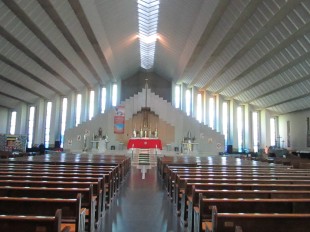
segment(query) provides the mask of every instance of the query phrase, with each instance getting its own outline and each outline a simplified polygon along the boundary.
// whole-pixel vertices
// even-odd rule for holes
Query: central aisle
[[[137,169],[136,167],[132,167],[128,177],[124,182],[119,193],[113,201],[111,207],[107,210],[105,215],[103,218],[102,232],[169,232],[185,231],[181,227],[179,219],[176,215],[175,209],[167,196],[160,179],[157,174],[157,168],[148,169],[145,175],[145,179],[142,179],[141,169]]]

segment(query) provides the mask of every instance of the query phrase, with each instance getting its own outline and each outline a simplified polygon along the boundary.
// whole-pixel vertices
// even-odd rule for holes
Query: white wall
[[[183,138],[187,136],[187,132],[190,131],[192,136],[196,138],[195,142],[199,143],[198,148],[198,153],[205,155],[216,155],[220,152],[224,152],[224,136],[216,131],[192,118],[191,116],[186,116],[185,112],[174,108],[171,104],[156,95],[149,90],[148,94],[147,103],[155,113],[159,115],[159,118],[171,125],[175,127],[175,141],[170,145],[173,147],[177,147],[181,148]],[[78,126],[78,127],[66,130],[64,148],[73,151],[81,151],[83,148],[83,136],[85,133],[85,129],[89,131],[88,147],[91,148],[91,141],[94,134],[98,134],[98,128],[101,127],[103,131],[103,134],[107,134],[109,137],[109,142],[108,146],[115,145],[117,148],[118,142],[113,130],[114,120],[114,110],[110,108],[106,113],[97,115],[93,119]],[[137,113],[141,108],[145,106],[145,88],[140,93],[120,104],[125,106],[125,120],[130,119],[134,113]],[[79,136],[82,137],[80,141],[76,138]],[[72,144],[68,144],[68,141],[72,141]]]
[[[283,115],[279,116],[279,135],[281,138],[281,147],[282,145],[282,140],[284,140],[284,147],[290,150],[297,151],[310,151],[310,147],[307,147],[307,117],[310,117],[310,110],[306,110],[306,111],[297,112],[285,115]],[[287,147],[287,121],[290,121],[290,141],[291,147]]]
[[[7,129],[8,125],[9,115],[9,110],[5,108],[1,108],[0,106],[0,119],[1,117],[0,124],[0,133],[5,134],[8,132],[8,127]]]

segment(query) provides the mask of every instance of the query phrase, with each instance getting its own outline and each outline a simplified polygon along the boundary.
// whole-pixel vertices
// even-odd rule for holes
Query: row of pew
[[[58,154],[16,158],[10,159],[0,159],[0,231],[65,231],[75,232],[86,231],[100,231],[100,220],[104,215],[105,211],[110,205],[128,172],[130,168],[130,158],[124,155],[105,155],[60,153]]]
[[[228,232],[290,231],[304,232],[309,231],[310,225],[310,169],[296,169],[291,166],[281,165],[231,157],[216,156],[208,157],[178,156],[180,157],[163,156],[158,158],[158,171],[162,178],[169,197],[176,207],[178,215],[182,224],[187,227],[187,231]]]

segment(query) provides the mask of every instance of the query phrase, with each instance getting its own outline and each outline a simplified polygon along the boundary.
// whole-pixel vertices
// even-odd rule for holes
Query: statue
[[[158,132],[157,127],[154,133],[154,137],[157,138],[158,136]]]
[[[84,143],[83,147],[83,151],[87,151],[88,147],[88,140],[89,134],[87,130],[85,130],[85,135],[84,133],[83,142],[84,142],[83,145]]]
[[[102,128],[100,127],[98,131],[98,138],[101,139],[103,137],[102,132]]]
[[[149,130],[148,137],[151,138],[152,137],[152,133],[151,128]]]

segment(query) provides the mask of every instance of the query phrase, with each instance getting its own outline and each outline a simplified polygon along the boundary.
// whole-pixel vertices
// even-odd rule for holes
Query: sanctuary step
[[[132,162],[131,160],[132,165],[148,165],[155,166],[157,165],[156,156],[156,152],[153,150],[155,149],[138,149],[134,151],[132,155]]]
[[[145,164],[149,165],[150,163],[150,154],[139,154],[139,164]]]

